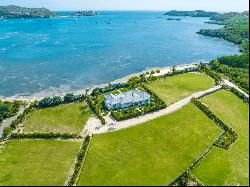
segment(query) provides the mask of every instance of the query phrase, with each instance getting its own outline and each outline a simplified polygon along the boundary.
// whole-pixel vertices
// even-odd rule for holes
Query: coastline
[[[171,68],[174,66],[168,66],[166,67],[161,67],[163,68],[158,67],[150,68],[144,70],[140,72],[130,74],[126,76],[119,79],[117,79],[108,83],[101,84],[93,86],[90,88],[88,88],[88,87],[76,90],[62,91],[54,91],[48,92],[45,90],[41,92],[35,93],[31,95],[16,95],[7,97],[1,96],[0,95],[0,100],[5,101],[14,101],[18,100],[28,102],[33,102],[37,100],[40,100],[46,97],[51,97],[58,96],[62,97],[68,93],[79,94],[85,94],[86,89],[89,89],[89,92],[92,92],[92,90],[98,87],[104,87],[108,85],[109,84],[126,83],[131,77],[141,75],[139,74],[145,73],[149,71],[156,70],[160,70],[160,73],[156,73],[152,76],[159,76],[167,73],[171,71]],[[182,70],[188,68],[192,68],[199,64],[201,62],[193,62],[193,63],[177,65],[175,66],[177,70]],[[204,61],[201,63],[209,63],[208,61]]]

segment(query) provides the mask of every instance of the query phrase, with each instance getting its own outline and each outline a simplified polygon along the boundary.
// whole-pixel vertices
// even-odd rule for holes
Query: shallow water
[[[181,21],[167,21],[168,16],[162,16],[163,12],[101,12],[101,14],[95,17],[91,17],[39,19],[0,20],[0,95],[5,96],[10,96],[18,94],[31,94],[43,91],[67,91],[71,89],[78,89],[108,82],[125,76],[129,74],[139,72],[147,68],[156,67],[162,67],[195,62],[210,60],[220,56],[234,54],[238,53],[238,48],[234,45],[221,39],[206,37],[194,34],[202,28],[218,28],[221,26],[208,24],[203,23],[209,18],[199,18],[181,17]]]

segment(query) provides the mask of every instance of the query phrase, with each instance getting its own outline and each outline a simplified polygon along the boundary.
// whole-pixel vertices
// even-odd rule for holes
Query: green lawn
[[[24,124],[24,132],[53,132],[58,133],[56,132],[65,133],[75,133],[80,134],[82,131],[84,126],[91,114],[88,108],[82,109],[80,109],[81,106],[85,106],[87,105],[83,102],[84,103],[76,103],[61,105],[53,108],[39,109],[32,112],[25,121]]]
[[[180,110],[169,115],[158,118],[140,125],[123,130],[95,136],[93,137],[88,155],[78,184],[81,185],[167,185],[181,174],[185,170],[209,147],[222,131],[196,107],[191,103]]]
[[[225,185],[249,185],[249,124],[248,109],[248,105],[245,104],[233,94],[227,91],[223,90],[206,97],[201,100],[207,104],[214,113],[225,122],[229,124],[238,134],[238,138],[229,150],[226,150],[214,147],[204,160],[194,169],[194,174],[206,185]]]
[[[192,94],[193,93],[211,88],[212,86],[213,88],[214,83],[213,79],[209,77],[205,74],[191,73],[188,73],[184,74],[178,75],[171,77],[169,77],[165,79],[160,79],[150,83],[146,85],[146,86],[154,92],[164,101],[169,105]]]
[[[35,185],[33,186],[42,185],[64,185],[65,182],[69,174],[71,167],[73,167],[74,161],[78,152],[80,148],[80,142],[65,141],[51,140],[18,140],[16,141],[8,141],[5,146],[0,152],[0,186],[25,185],[23,186]]]

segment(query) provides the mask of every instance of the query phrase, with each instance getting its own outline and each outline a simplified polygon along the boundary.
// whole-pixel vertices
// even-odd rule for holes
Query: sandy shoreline
[[[88,88],[84,88],[83,89],[67,91],[68,92],[48,91],[49,92],[45,91],[41,92],[30,95],[18,95],[7,97],[1,97],[0,95],[0,100],[12,101],[19,100],[28,102],[32,102],[38,100],[40,100],[46,97],[61,96],[62,98],[65,94],[69,93],[78,94],[85,94],[85,90]],[[141,72],[130,74],[122,78],[114,80],[115,81],[110,82],[111,84],[120,83],[126,83],[131,77],[141,75],[139,74],[154,70],[160,70],[160,73],[153,74],[155,75],[153,76],[157,76],[165,74],[170,72],[173,66],[167,66],[169,67],[157,68],[153,68],[147,69]],[[187,68],[191,68],[195,67],[195,66],[200,63],[194,62],[194,63],[178,65],[176,67],[177,70],[182,70]],[[107,84],[102,84],[94,86],[90,88],[87,89],[89,89],[89,94],[94,88],[99,87],[103,87],[108,85],[110,83],[105,83]],[[204,63],[209,63],[207,62],[201,62]]]

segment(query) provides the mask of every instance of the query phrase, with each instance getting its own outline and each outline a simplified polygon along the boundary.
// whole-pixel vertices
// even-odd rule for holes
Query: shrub
[[[156,70],[156,73],[160,73],[160,70]]]
[[[9,135],[11,134],[12,129],[9,127],[5,127],[3,130],[3,132],[2,137],[5,138]]]

